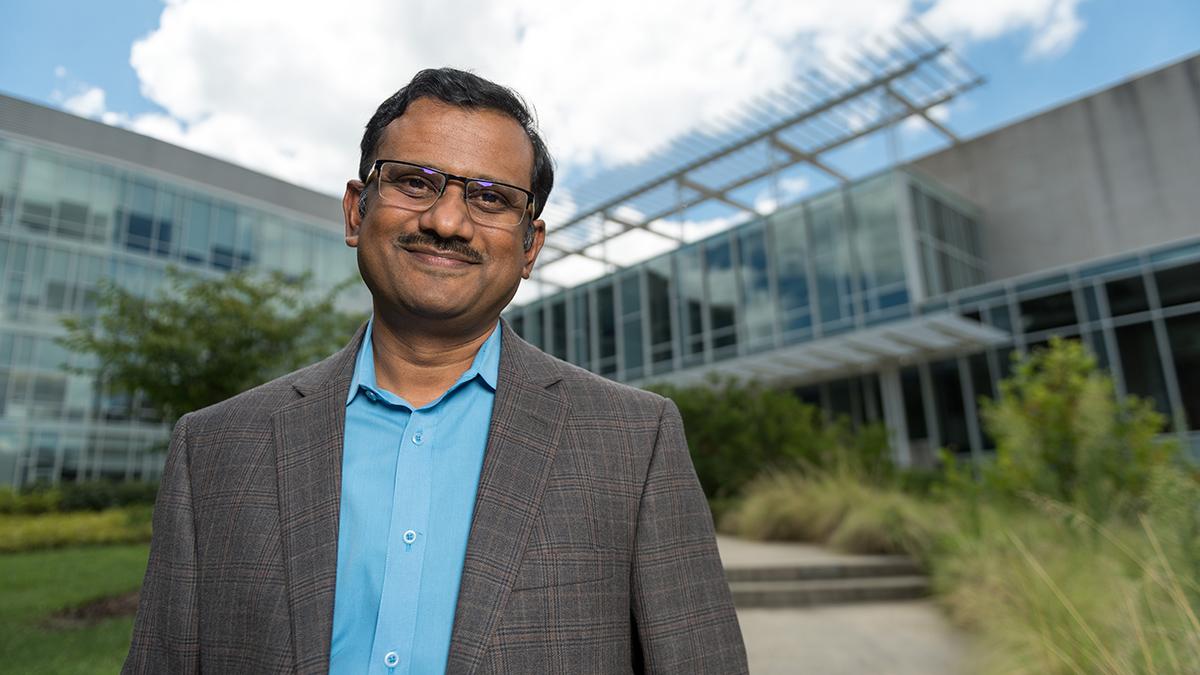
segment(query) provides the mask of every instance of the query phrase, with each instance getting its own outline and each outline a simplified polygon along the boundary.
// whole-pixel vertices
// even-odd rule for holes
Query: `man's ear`
[[[523,243],[529,242],[524,248],[525,264],[522,271],[522,278],[529,279],[537,257],[544,243],[545,237],[545,225],[543,220],[534,220],[528,226],[528,230],[523,236]]]
[[[347,182],[343,200],[343,207],[345,227],[345,241],[348,247],[357,247],[360,228],[366,212],[366,199],[367,195],[364,184],[360,180],[352,179]]]

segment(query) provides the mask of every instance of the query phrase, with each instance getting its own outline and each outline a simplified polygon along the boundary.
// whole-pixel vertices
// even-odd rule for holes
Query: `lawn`
[[[128,648],[132,624],[132,616],[107,619],[90,624],[64,626],[62,622],[47,621],[58,610],[77,606],[102,598],[127,593],[139,587],[147,562],[148,546],[144,544],[85,547],[0,555],[0,671],[33,675],[42,673],[60,675],[118,672]]]

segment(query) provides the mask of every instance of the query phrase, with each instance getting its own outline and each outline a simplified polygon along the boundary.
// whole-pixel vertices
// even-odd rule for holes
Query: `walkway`
[[[950,625],[931,600],[906,600],[901,601],[830,604],[797,608],[739,607],[738,614],[749,655],[751,673],[757,675],[796,674],[811,673],[823,675],[960,675],[967,672],[967,637]],[[733,577],[747,577],[763,571],[797,567],[797,577],[809,578],[812,572],[852,577],[864,567],[895,562],[894,558],[842,555],[812,545],[750,542],[719,536],[718,541],[723,561]]]

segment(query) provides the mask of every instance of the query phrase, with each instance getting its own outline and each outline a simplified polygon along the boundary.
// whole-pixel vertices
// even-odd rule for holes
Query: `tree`
[[[997,401],[982,400],[982,419],[997,445],[996,462],[984,475],[989,485],[1006,494],[1034,493],[1076,505],[1092,516],[1102,516],[1124,507],[1135,507],[1146,496],[1154,470],[1168,464],[1177,450],[1174,442],[1158,438],[1166,419],[1147,401],[1130,395],[1118,400],[1112,379],[1097,367],[1095,359],[1080,342],[1053,338],[1048,347],[1016,361],[1012,376],[1000,383],[1000,397]]]
[[[328,355],[340,347],[363,317],[336,310],[335,299],[350,284],[350,280],[321,295],[310,290],[308,277],[290,279],[281,273],[255,274],[243,271],[209,279],[168,268],[167,283],[152,297],[139,296],[109,281],[101,285],[96,316],[63,318],[68,333],[60,342],[71,350],[95,356],[96,366],[78,370],[96,376],[110,391],[128,394],[144,402],[165,421],[173,421],[186,412],[213,404]]]

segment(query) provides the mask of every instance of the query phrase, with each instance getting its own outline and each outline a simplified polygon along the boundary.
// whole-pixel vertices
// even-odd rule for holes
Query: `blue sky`
[[[1050,56],[1030,57],[1028,51],[1034,27],[1018,25],[996,31],[995,37],[959,37],[954,41],[963,59],[988,79],[986,85],[969,93],[953,110],[949,123],[958,133],[971,135],[1106,86],[1138,72],[1154,68],[1200,50],[1200,1],[1148,0],[1139,3],[1093,0],[1070,4],[1082,26],[1068,45]],[[159,30],[166,5],[158,0],[125,0],[117,4],[76,0],[48,3],[25,0],[5,0],[0,28],[0,91],[60,108],[67,99],[92,86],[104,91],[104,109],[131,118],[153,112],[169,117],[170,102],[143,95],[143,79],[131,64],[131,45]],[[584,144],[578,164],[605,164],[605,158]],[[269,26],[260,26],[254,41],[271,41]],[[927,11],[930,2],[917,2],[908,13]],[[387,86],[402,83],[405,73],[397,72]],[[274,19],[286,25],[290,13],[281,11]],[[622,30],[637,33],[636,22]],[[529,11],[528,6],[515,6],[513,12]],[[413,63],[413,68],[440,62]],[[856,11],[849,2],[846,11]]]
[[[1200,51],[1200,3],[1195,0],[996,0],[754,0],[706,5],[687,0],[609,0],[604,3],[561,3],[550,0],[460,0],[454,4],[359,0],[351,11],[317,1],[284,0],[126,0],[122,2],[3,0],[0,25],[0,88],[2,92],[120,125],[334,195],[354,172],[361,127],[376,105],[422,67],[448,65],[468,68],[518,89],[534,104],[561,173],[547,213],[569,214],[589,177],[650,158],[664,144],[825,63],[869,36],[915,16],[987,81],[941,110],[949,127],[963,137],[973,136]],[[865,170],[882,158],[880,138],[840,152],[840,160]],[[941,141],[934,133],[911,130],[900,137],[904,156],[919,155]]]

